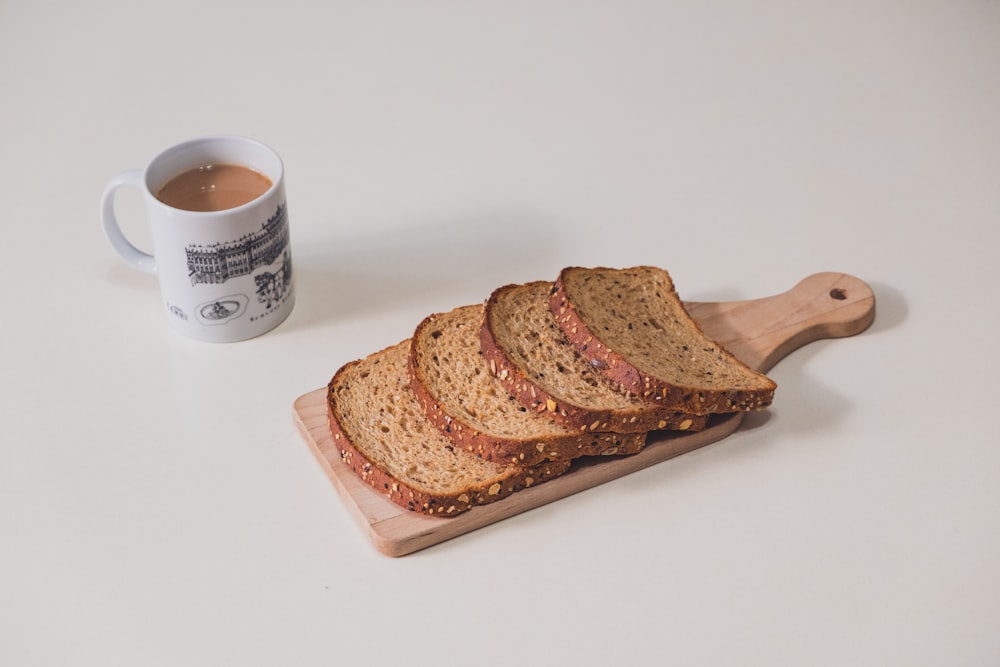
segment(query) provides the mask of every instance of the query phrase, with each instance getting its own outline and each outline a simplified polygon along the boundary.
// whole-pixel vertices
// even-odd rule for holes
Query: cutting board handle
[[[698,321],[704,332],[750,366],[765,373],[789,353],[811,342],[821,339],[851,336],[862,332],[873,322],[875,315],[875,296],[870,286],[862,280],[844,273],[826,272],[810,275],[786,292],[772,296],[752,300],[716,303],[689,302],[685,305],[690,314]]]

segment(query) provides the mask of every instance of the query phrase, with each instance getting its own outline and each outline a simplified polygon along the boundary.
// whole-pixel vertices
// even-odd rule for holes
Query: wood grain
[[[325,387],[300,396],[293,405],[293,415],[298,429],[362,529],[379,552],[394,557],[409,554],[626,475],[725,438],[738,429],[744,413],[713,417],[706,429],[696,433],[653,432],[645,449],[637,454],[620,458],[578,461],[568,473],[542,485],[526,489],[493,504],[478,507],[452,518],[430,517],[408,511],[387,500],[364,483],[342,463],[327,426]],[[687,302],[686,307],[705,332],[750,366],[765,372],[794,350],[815,340],[855,335],[866,329],[875,318],[875,297],[870,287],[858,278],[842,273],[817,273],[806,278],[785,293],[759,299],[717,303]],[[780,386],[775,400],[780,400]]]

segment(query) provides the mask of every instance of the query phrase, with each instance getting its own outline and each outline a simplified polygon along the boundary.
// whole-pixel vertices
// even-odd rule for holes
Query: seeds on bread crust
[[[603,360],[592,361],[577,351],[558,325],[549,307],[548,296],[553,283],[533,282],[520,285],[506,285],[494,291],[486,301],[480,331],[480,345],[492,373],[521,404],[537,412],[545,411],[555,420],[574,430],[587,431],[644,432],[652,430],[700,430],[705,426],[706,417],[692,415],[630,394],[600,372]]]
[[[612,447],[623,453],[636,453],[645,444],[646,434],[583,431],[565,427],[544,410],[529,410],[507,391],[499,376],[503,373],[484,358],[480,345],[482,305],[461,307],[425,318],[414,331],[408,362],[412,390],[428,419],[458,447],[490,461],[518,459],[525,466],[541,461],[600,454]]]
[[[440,435],[428,424],[409,387],[406,371],[406,356],[410,345],[407,341],[357,361],[350,362],[337,371],[327,387],[327,409],[330,427],[339,457],[363,482],[398,505],[411,511],[438,516],[455,516],[475,506],[496,501],[524,488],[552,479],[569,469],[569,461],[546,462],[534,467],[489,462],[455,449],[447,438]]]
[[[549,306],[558,324],[576,349],[611,379],[644,399],[699,415],[761,409],[772,403],[775,385],[771,379],[747,366],[705,335],[685,310],[666,271],[653,267],[622,269],[568,267],[561,272],[550,292]]]
[[[434,516],[453,516],[565,473],[575,457],[637,453],[644,446],[647,429],[695,430],[703,427],[710,413],[757,409],[770,405],[776,385],[769,378],[749,368],[707,337],[685,311],[666,272],[651,266],[617,270],[570,267],[561,272],[556,282],[506,287],[532,289],[530,308],[516,309],[506,331],[490,326],[490,315],[480,306],[468,306],[424,319],[409,340],[340,367],[327,387],[327,408],[336,454],[362,482],[407,510]]]

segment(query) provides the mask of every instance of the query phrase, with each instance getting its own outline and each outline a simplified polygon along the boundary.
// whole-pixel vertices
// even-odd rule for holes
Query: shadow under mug
[[[235,342],[259,336],[279,325],[290,313],[295,302],[283,165],[276,152],[255,140],[234,136],[209,136],[178,144],[157,155],[145,169],[125,170],[110,180],[102,195],[101,213],[104,229],[114,249],[130,266],[158,276],[162,300],[168,321],[179,331],[200,341]],[[167,181],[185,171],[211,164],[241,165],[262,173],[272,184],[263,194],[243,205],[217,211],[189,211],[170,206],[157,199],[157,193]],[[126,186],[140,189],[152,243],[151,255],[135,247],[125,236],[116,216],[114,205],[116,190]]]

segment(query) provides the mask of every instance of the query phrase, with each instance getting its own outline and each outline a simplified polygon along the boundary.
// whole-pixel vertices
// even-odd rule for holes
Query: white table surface
[[[993,0],[850,2],[313,2],[171,2],[5,0],[0,6],[0,180],[4,212],[0,302],[0,665],[634,665],[653,658],[675,665],[1000,665],[1000,437],[996,434],[1000,186],[1000,2]],[[716,445],[404,558],[382,557],[366,540],[292,425],[292,402],[326,382],[339,365],[407,337],[423,315],[482,300],[498,284],[550,278],[566,264],[626,266],[643,263],[668,267],[686,300],[732,300],[775,294],[817,271],[844,271],[870,282],[878,296],[878,320],[860,337],[812,344],[773,369],[780,390],[769,416]],[[298,301],[291,318],[263,338],[232,345],[199,344],[168,330],[153,277],[132,271],[114,255],[99,226],[98,199],[106,180],[181,139],[217,132],[247,134],[275,147],[285,159]],[[136,196],[119,205],[137,244],[148,242]]]

